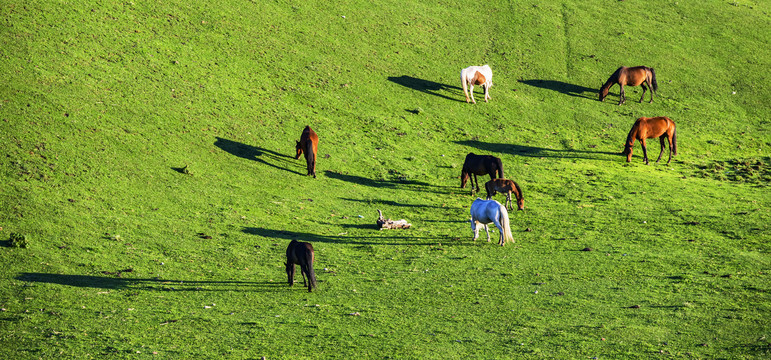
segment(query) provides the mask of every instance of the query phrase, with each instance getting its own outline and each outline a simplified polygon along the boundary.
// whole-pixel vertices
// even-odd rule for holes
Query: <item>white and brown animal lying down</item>
[[[461,75],[462,87],[467,103],[470,101],[476,104],[476,102],[473,96],[473,91],[474,85],[481,85],[484,90],[484,99],[486,103],[490,99],[489,90],[492,85],[492,71],[489,65],[484,65],[482,66],[471,66],[461,70]]]
[[[498,192],[505,194],[507,199],[506,205],[508,209],[513,210],[511,198],[512,192],[515,196],[518,207],[518,210],[524,210],[524,200],[522,192],[518,184],[512,180],[499,178],[498,179],[494,179],[485,183],[485,186],[487,194],[487,200],[491,200],[494,195]]]

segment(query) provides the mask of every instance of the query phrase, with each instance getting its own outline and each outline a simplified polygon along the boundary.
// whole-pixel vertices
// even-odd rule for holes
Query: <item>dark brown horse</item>
[[[300,265],[304,286],[308,286],[308,292],[311,292],[313,288],[317,287],[315,274],[313,269],[314,255],[314,251],[312,245],[307,242],[299,242],[293,239],[288,246],[286,252],[287,261],[285,262],[289,286],[293,286],[294,282],[295,264]],[[308,280],[306,284],[306,276]]]
[[[666,164],[669,164],[673,154],[677,156],[676,126],[674,122],[670,119],[666,117],[658,117],[648,118],[642,117],[637,119],[630,131],[627,138],[623,154],[627,156],[627,162],[631,162],[633,146],[635,139],[639,140],[641,144],[643,152],[643,160],[647,166],[648,162],[646,143],[646,139],[658,137],[660,139],[661,149],[657,162],[661,159],[665,146],[664,139],[666,138],[669,143],[669,158]]]
[[[498,192],[505,194],[507,201],[506,205],[508,209],[513,210],[511,199],[512,192],[515,196],[518,207],[518,210],[524,210],[524,198],[521,189],[517,183],[512,180],[499,178],[498,179],[494,179],[485,183],[485,186],[487,194],[487,200],[491,200],[494,195]]]
[[[311,175],[316,179],[316,163],[318,140],[317,134],[308,126],[306,126],[301,135],[300,140],[296,142],[296,159],[299,159],[304,152],[307,165],[307,175]]]
[[[490,155],[477,155],[473,153],[469,153],[466,157],[463,166],[461,176],[461,188],[465,188],[467,182],[472,175],[474,176],[471,182],[471,193],[474,194],[474,182],[476,182],[476,191],[479,191],[477,175],[485,175],[489,174],[491,180],[497,178],[503,178],[504,176],[501,159]]]
[[[619,106],[626,101],[624,85],[635,86],[642,86],[643,91],[640,101],[642,103],[646,89],[645,83],[651,91],[650,96],[650,103],[653,103],[654,92],[658,92],[658,86],[654,69],[645,66],[629,67],[622,66],[617,69],[604,84],[600,89],[599,94],[599,100],[604,101],[610,88],[615,84],[619,84],[620,88],[620,93]]]

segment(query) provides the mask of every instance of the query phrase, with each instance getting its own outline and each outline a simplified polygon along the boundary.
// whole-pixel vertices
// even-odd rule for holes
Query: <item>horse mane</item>
[[[520,186],[516,182],[512,181],[516,189],[517,193],[517,197],[521,199],[523,196]]]
[[[634,141],[637,130],[640,126],[640,122],[641,122],[643,118],[638,118],[630,130],[627,137],[625,144],[625,148],[622,154],[626,154],[630,151],[634,144]]]
[[[617,83],[620,77],[621,73],[625,66],[621,66],[611,75],[603,86],[603,88],[609,84]]]

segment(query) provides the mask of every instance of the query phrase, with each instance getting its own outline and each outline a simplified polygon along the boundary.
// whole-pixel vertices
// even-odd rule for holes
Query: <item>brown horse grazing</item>
[[[485,186],[487,194],[487,200],[491,200],[494,195],[498,192],[505,194],[507,201],[506,205],[509,210],[513,210],[511,199],[511,194],[514,193],[518,207],[518,210],[524,210],[524,198],[521,189],[517,183],[511,180],[499,178],[500,179],[494,179],[485,183]]]
[[[666,164],[669,164],[673,154],[677,156],[676,126],[674,122],[670,119],[666,117],[658,117],[648,118],[642,117],[637,119],[630,131],[627,138],[623,154],[627,156],[627,162],[630,162],[632,157],[632,151],[635,139],[639,140],[641,144],[643,152],[643,158],[646,166],[648,163],[646,144],[646,139],[659,137],[661,146],[661,151],[656,162],[659,162],[665,148],[664,139],[667,138],[669,145],[669,158]]]
[[[317,134],[308,126],[306,126],[301,135],[300,140],[296,142],[296,159],[299,159],[304,152],[307,165],[307,175],[311,175],[316,179],[316,163],[318,140]]]
[[[640,101],[642,103],[646,89],[645,83],[651,89],[650,97],[651,95],[650,103],[653,103],[654,91],[658,92],[658,86],[654,69],[643,66],[632,67],[630,68],[622,66],[617,69],[604,84],[600,89],[599,94],[599,100],[604,101],[610,88],[615,84],[619,84],[620,88],[620,93],[619,106],[626,101],[624,85],[635,86],[642,86],[643,92]]]
[[[469,153],[466,157],[463,166],[461,176],[461,188],[465,188],[467,182],[472,174],[474,177],[471,182],[471,194],[474,194],[474,183],[476,180],[476,191],[479,191],[477,175],[484,175],[489,174],[491,179],[500,178],[504,177],[503,169],[501,159],[490,155],[477,155],[473,153]]]
[[[295,264],[300,265],[304,286],[308,286],[308,292],[311,292],[313,288],[317,287],[315,274],[313,269],[314,255],[314,251],[312,245],[306,242],[299,242],[293,239],[288,246],[286,252],[287,261],[285,262],[289,286],[293,286],[294,282]],[[306,285],[306,276],[308,280]]]

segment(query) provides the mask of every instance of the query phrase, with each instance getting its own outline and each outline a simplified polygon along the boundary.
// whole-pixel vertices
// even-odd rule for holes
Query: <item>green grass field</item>
[[[379,1],[54,1],[3,2],[0,32],[0,322],[0,359],[131,358],[261,359],[330,358],[637,359],[662,358],[757,359],[771,357],[771,206],[770,3],[762,1]],[[468,152],[500,156],[507,176],[522,185],[526,211],[509,213],[516,243],[504,246],[472,239],[468,209],[475,196],[459,186],[462,161]],[[679,154],[672,162],[644,165],[639,144],[630,164],[620,154],[631,124],[640,116],[668,116],[676,122]],[[617,85],[603,103],[596,96],[600,86],[620,65],[655,67],[660,89],[653,103],[638,103],[641,87],[627,87],[627,103],[618,107]],[[318,291],[287,286],[283,254],[291,238],[314,244]],[[465,103],[459,78],[461,68],[490,63],[494,74],[490,103]],[[319,134],[318,178],[306,177],[305,160],[294,160],[294,146],[306,124]],[[411,221],[410,230],[376,230],[377,209],[387,217]],[[649,140],[649,156],[655,161],[659,143]]]

